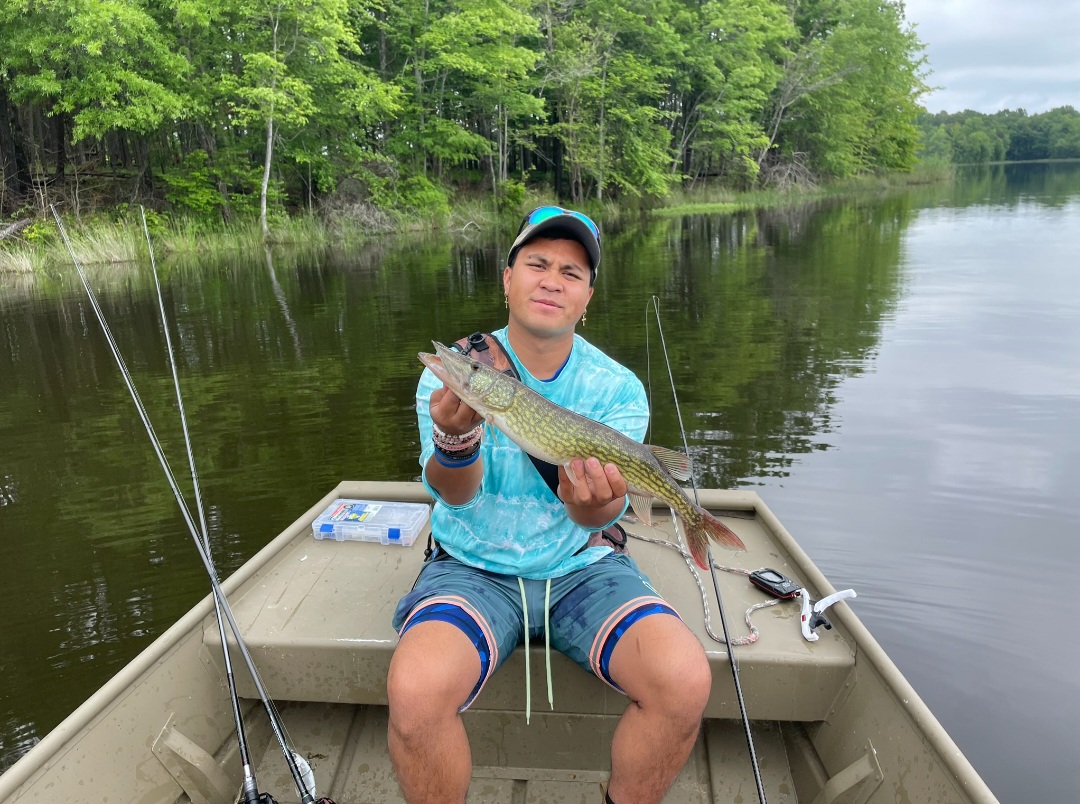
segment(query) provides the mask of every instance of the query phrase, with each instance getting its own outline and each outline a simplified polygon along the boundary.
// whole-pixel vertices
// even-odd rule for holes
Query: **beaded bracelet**
[[[442,430],[438,425],[433,423],[433,440],[436,448],[451,457],[457,456],[463,453],[470,454],[478,448],[482,439],[483,431],[482,423],[475,426],[472,430],[460,435],[451,435]]]

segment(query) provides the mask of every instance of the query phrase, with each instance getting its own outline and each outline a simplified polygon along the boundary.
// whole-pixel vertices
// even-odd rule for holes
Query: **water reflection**
[[[859,612],[985,774],[1006,767],[998,744],[967,724],[956,700],[983,708],[1011,682],[989,675],[977,662],[1022,667],[1021,649],[995,650],[1002,632],[1016,628],[1015,615],[995,603],[1003,567],[1030,581],[1080,518],[1070,479],[1080,474],[1080,446],[1060,425],[1080,415],[1080,300],[1070,279],[1080,254],[1077,226],[1080,166],[995,167],[968,176],[954,188],[929,188],[898,197],[736,215],[626,222],[605,232],[606,253],[584,334],[650,382],[654,412],[652,442],[675,446],[682,440],[649,300],[657,295],[671,368],[700,482],[709,486],[761,485],[766,499],[838,584],[859,587]],[[413,398],[421,348],[505,321],[500,278],[508,236],[471,229],[462,237],[380,241],[356,252],[259,252],[211,266],[163,262],[163,290],[205,499],[215,560],[225,575],[343,478],[413,479],[418,473]],[[98,326],[72,278],[62,272],[39,282],[0,285],[0,597],[12,625],[0,630],[0,768],[8,765],[206,592],[206,578]],[[97,270],[91,279],[173,467],[187,465],[150,271]],[[1053,599],[1044,589],[1028,598],[1051,612],[1030,633],[1052,640]],[[1076,683],[1046,667],[1034,673],[1047,686]],[[958,682],[937,671],[951,662],[966,669]],[[962,679],[986,676],[984,698]],[[1017,551],[1018,528],[1029,553]]]

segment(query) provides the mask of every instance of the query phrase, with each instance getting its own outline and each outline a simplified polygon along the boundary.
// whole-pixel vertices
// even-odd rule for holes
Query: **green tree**
[[[554,31],[554,48],[545,61],[544,83],[555,94],[555,116],[549,131],[561,141],[570,170],[570,197],[577,203],[590,196],[602,201],[609,189],[635,196],[664,196],[673,180],[669,167],[670,131],[664,121],[670,115],[659,106],[674,70],[675,56],[682,51],[678,37],[668,20],[670,8],[667,2],[649,3],[638,0],[594,0],[587,2]]]
[[[1008,134],[1003,127],[996,125],[988,116],[976,113],[965,113],[964,117],[952,126],[953,155],[957,164],[970,164],[1004,160],[1008,148]]]
[[[878,169],[907,170],[913,167],[918,140],[916,121],[919,97],[925,92],[923,46],[904,16],[903,4],[894,0],[814,0],[792,6],[792,17],[801,38],[790,46],[793,54],[785,63],[785,74],[774,94],[769,113],[770,145],[790,154],[807,153],[812,169],[825,175],[843,177]],[[769,156],[767,150],[758,154],[759,165]]]
[[[519,6],[505,0],[459,0],[455,7],[433,22],[421,38],[421,46],[428,56],[421,71],[436,88],[433,111],[440,110],[438,130],[426,133],[427,151],[443,163],[456,164],[470,158],[487,158],[492,186],[495,192],[508,178],[510,148],[516,143],[528,142],[534,126],[544,115],[544,101],[534,94],[533,70],[540,56],[534,45],[540,34],[538,21]]]
[[[275,141],[280,129],[295,138],[319,114],[325,112],[364,125],[394,110],[394,94],[355,59],[360,55],[358,36],[350,23],[350,11],[347,0],[250,0],[239,7],[238,32],[244,45],[242,70],[224,85],[232,100],[231,109],[242,126],[261,124],[265,127],[263,170],[260,187],[260,222],[264,237],[269,240],[268,202]]]
[[[1050,158],[1080,158],[1080,114],[1071,106],[1056,108],[1046,113],[1048,124],[1048,154]]]
[[[734,180],[752,182],[757,175],[757,163],[752,155],[768,146],[768,136],[761,122],[761,111],[782,76],[781,62],[789,55],[784,45],[795,35],[790,17],[779,0],[735,0],[723,3],[712,0],[703,4],[684,0],[675,14],[675,27],[684,45],[680,60],[683,66],[675,72],[667,102],[672,111],[670,124],[673,140],[672,171],[695,177],[707,173],[733,176]]]
[[[0,77],[14,103],[40,104],[56,124],[56,174],[63,175],[69,141],[100,137],[117,130],[146,134],[158,128],[164,121],[184,116],[188,101],[183,82],[189,68],[185,60],[173,51],[173,43],[153,14],[164,11],[159,6],[134,0],[10,0],[0,7]],[[144,155],[140,161],[144,175],[148,178],[149,159]]]

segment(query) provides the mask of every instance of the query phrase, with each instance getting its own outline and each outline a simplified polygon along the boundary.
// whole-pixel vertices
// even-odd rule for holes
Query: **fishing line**
[[[751,618],[754,611],[773,606],[785,601],[778,598],[774,598],[752,605],[745,610],[744,618],[749,634],[743,637],[725,639],[716,635],[712,630],[710,612],[705,588],[696,572],[692,573],[702,598],[705,624],[708,635],[715,641],[734,646],[744,646],[757,642],[760,635],[759,629],[753,625]],[[627,537],[650,543],[671,549],[679,553],[689,566],[693,556],[679,544],[663,539],[648,536],[627,531]],[[752,571],[747,569],[722,565],[714,561],[710,564],[714,569],[750,577]]]
[[[706,555],[712,580],[725,641],[728,646],[729,663],[753,770],[755,783],[760,803],[767,804],[755,747],[740,681],[739,671],[728,627],[727,620],[711,553],[711,546],[706,542]],[[659,308],[659,297],[653,294],[646,306],[646,324],[648,319],[648,309],[650,305],[654,308],[657,327],[673,397],[685,454],[689,457],[690,453],[687,437],[682,418],[675,384],[662,327]],[[651,365],[648,361],[648,326],[646,326],[646,338],[647,369],[650,386],[650,409],[652,409],[651,398]],[[700,505],[696,483],[691,472],[690,481],[693,490],[695,503]],[[672,519],[677,533],[681,539],[686,540],[679,531],[677,519],[673,514]],[[749,623],[749,612],[746,621]]]
[[[278,714],[264,686],[245,643],[240,629],[222,589],[209,553],[198,533],[185,499],[179,487],[127,367],[95,294],[80,263],[76,257],[65,228],[54,206],[49,205],[66,248],[78,274],[96,317],[104,332],[111,352],[121,370],[122,377],[148,435],[153,449],[161,465],[204,567],[209,576],[217,610],[223,613],[228,621],[238,647],[269,717],[271,728],[285,755],[285,760],[301,798],[301,804],[315,804],[313,778],[310,786],[296,763],[297,756],[289,748]]]

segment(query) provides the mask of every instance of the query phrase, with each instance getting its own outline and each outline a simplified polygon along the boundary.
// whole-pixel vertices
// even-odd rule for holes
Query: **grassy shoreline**
[[[273,220],[271,245],[311,248],[358,245],[382,235],[414,231],[453,232],[515,225],[525,210],[548,201],[540,196],[530,196],[520,209],[496,209],[489,196],[457,199],[450,215],[416,213],[365,211],[359,214],[324,217],[306,214]],[[954,173],[951,167],[922,167],[911,173],[864,177],[786,191],[768,190],[738,191],[716,187],[705,187],[690,191],[677,191],[656,207],[638,209],[649,215],[666,217],[690,214],[722,214],[749,210],[799,206],[826,199],[881,195],[903,191],[913,186],[952,181]],[[264,246],[258,220],[250,219],[228,225],[168,217],[151,211],[146,214],[156,256],[211,257],[238,251],[255,252]],[[76,256],[83,265],[136,263],[148,253],[138,214],[118,217],[101,213],[64,221]],[[51,219],[39,218],[18,237],[0,243],[0,274],[40,274],[53,265],[70,263],[70,258]],[[585,204],[585,211],[605,222],[626,214],[632,207],[610,202]]]

